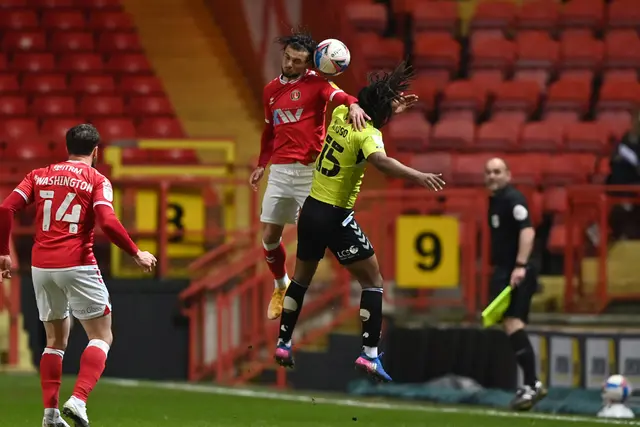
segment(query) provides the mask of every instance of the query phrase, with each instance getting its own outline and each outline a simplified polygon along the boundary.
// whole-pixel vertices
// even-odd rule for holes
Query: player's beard
[[[298,74],[292,73],[288,73],[283,69],[281,69],[281,70],[283,77],[287,78],[288,79],[293,80],[299,77],[300,76],[299,72]]]

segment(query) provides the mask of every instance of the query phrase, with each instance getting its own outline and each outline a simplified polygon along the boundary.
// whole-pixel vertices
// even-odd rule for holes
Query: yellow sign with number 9
[[[398,217],[396,224],[396,282],[398,287],[405,288],[454,288],[459,285],[460,273],[459,224],[457,218],[444,216],[419,216],[412,215]]]

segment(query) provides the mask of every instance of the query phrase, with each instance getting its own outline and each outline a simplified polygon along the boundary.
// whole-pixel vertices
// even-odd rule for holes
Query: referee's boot
[[[542,381],[537,381],[533,387],[526,385],[518,389],[515,396],[510,405],[512,409],[520,411],[528,411],[547,395],[547,390],[543,386]]]
[[[363,351],[360,356],[355,362],[355,369],[365,373],[375,380],[379,382],[391,382],[392,378],[387,374],[382,365],[380,358],[382,356],[382,352],[378,357],[373,358],[368,356]]]

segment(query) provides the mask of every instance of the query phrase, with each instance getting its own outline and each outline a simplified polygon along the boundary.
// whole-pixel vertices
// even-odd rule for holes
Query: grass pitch
[[[441,407],[419,402],[405,403],[391,401],[355,399],[346,396],[281,393],[268,389],[225,388],[203,385],[104,380],[95,389],[87,406],[92,427],[160,427],[164,426],[197,427],[333,427],[341,426],[394,427],[434,426],[441,427],[555,427],[567,425],[586,427],[620,424],[640,426],[640,422],[616,422],[580,417],[567,417],[532,413],[520,414],[478,408],[456,407]],[[30,375],[0,375],[0,427],[33,427],[41,425],[42,409],[38,376]],[[61,404],[69,397],[75,378],[63,378]]]

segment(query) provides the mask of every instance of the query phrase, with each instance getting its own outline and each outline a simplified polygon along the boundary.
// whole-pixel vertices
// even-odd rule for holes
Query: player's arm
[[[13,227],[13,218],[16,212],[21,210],[33,201],[33,190],[34,186],[32,174],[30,172],[6,199],[0,205],[0,256],[9,256],[9,243],[11,231]]]
[[[377,169],[386,175],[391,177],[398,178],[414,182],[419,185],[438,191],[444,187],[445,182],[440,178],[441,174],[423,173],[407,166],[395,159],[387,156],[383,145],[382,137],[378,135],[370,135],[364,140],[361,147],[363,154],[369,163],[373,164]]]
[[[322,80],[321,95],[325,102],[328,102],[332,101],[342,105],[347,105],[349,108],[349,122],[353,124],[356,130],[360,131],[366,127],[366,121],[371,119],[357,103],[358,99],[345,93],[345,92],[332,82],[325,79]]]
[[[111,184],[107,178],[99,178],[102,180],[94,188],[92,198],[93,208],[97,223],[111,242],[131,256],[135,256],[139,250],[120,221],[116,217],[112,203],[113,201],[113,192]]]
[[[535,238],[535,230],[531,222],[530,216],[525,198],[522,194],[517,194],[512,201],[512,214],[520,230],[519,235],[518,252],[516,260],[517,265],[523,266],[527,264],[530,256],[532,252]]]
[[[258,168],[265,168],[268,164],[273,152],[274,132],[268,95],[265,88],[263,95],[263,105],[265,121],[261,138],[261,142],[260,153],[258,163]]]

